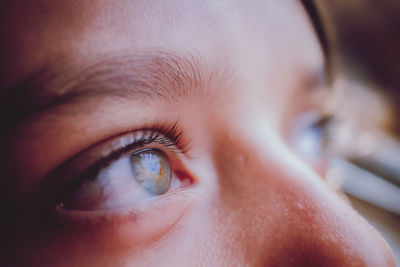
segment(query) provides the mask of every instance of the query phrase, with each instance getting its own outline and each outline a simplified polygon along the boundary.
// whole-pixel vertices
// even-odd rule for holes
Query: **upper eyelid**
[[[135,149],[142,149],[147,145],[151,143],[157,143],[163,145],[162,142],[166,137],[153,136],[149,136],[148,140],[142,141],[139,137],[139,139],[132,138],[132,141],[126,145],[122,146],[118,149],[114,150],[109,153],[103,154],[99,160],[92,164],[96,168],[90,173],[85,173],[81,176],[91,177],[96,175],[99,170],[108,166],[113,162],[129,154],[133,153]],[[174,149],[175,153],[176,151],[179,156],[180,153]],[[175,146],[175,144],[172,145]]]
[[[173,151],[177,156],[185,152],[180,150],[179,140],[171,140],[171,143],[169,147],[160,140],[166,141],[171,138],[165,135],[167,134],[160,132],[164,130],[157,128],[152,130],[148,129],[142,130],[138,130],[112,138],[112,140],[107,140],[79,154],[68,164],[63,168],[70,168],[75,169],[75,173],[80,173],[80,176],[94,176],[98,170],[107,166],[114,161],[132,152],[136,149],[143,148],[153,142],[166,147],[164,149],[174,150]],[[89,157],[89,161],[83,164],[85,167],[82,168],[82,160]],[[148,138],[149,142],[139,142],[144,138]],[[85,171],[89,166],[95,166],[93,170],[89,170]],[[78,169],[74,165],[81,165]]]
[[[144,136],[153,137],[164,137],[164,140],[170,140],[171,144],[175,145],[176,147],[173,152],[177,154],[185,154],[190,148],[190,142],[188,139],[184,138],[180,127],[177,122],[176,122],[167,126],[158,125],[138,127],[138,129],[134,130],[111,137],[101,141],[89,147],[65,162],[61,168],[69,168],[76,169],[74,163],[81,165],[82,159],[86,159],[86,165],[92,165],[99,161],[99,158],[108,158],[112,153],[121,154],[125,148],[126,152],[131,151],[133,148],[132,143],[136,142]],[[162,146],[167,144],[159,142]],[[81,169],[76,171],[82,171]]]

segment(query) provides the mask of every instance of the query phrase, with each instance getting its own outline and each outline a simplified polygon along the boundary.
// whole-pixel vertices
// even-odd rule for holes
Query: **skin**
[[[321,179],[314,169],[324,163],[302,159],[294,149],[294,141],[299,132],[292,129],[297,117],[309,111],[322,112],[325,88],[323,76],[324,56],[306,13],[299,1],[162,1],[118,0],[52,1],[9,1],[3,15],[1,62],[1,91],[10,122],[3,128],[1,158],[3,164],[2,207],[9,215],[2,222],[2,258],[6,265],[21,266],[395,266],[392,253],[382,237]],[[54,211],[44,195],[51,192],[71,176],[70,168],[80,170],[90,165],[95,157],[111,147],[111,141],[154,124],[179,124],[183,142],[190,143],[188,151],[179,157],[159,144],[148,144],[166,152],[175,176],[191,183],[160,197],[121,208],[95,212]],[[160,76],[148,86],[138,90],[132,79],[145,79],[151,74]],[[34,106],[50,97],[67,95],[74,90],[72,97],[40,107]],[[97,77],[98,73],[114,76],[123,78],[108,79]],[[102,86],[109,87],[107,93],[94,91]],[[174,71],[168,68],[185,58]],[[311,126],[309,122],[301,126],[304,130]]]

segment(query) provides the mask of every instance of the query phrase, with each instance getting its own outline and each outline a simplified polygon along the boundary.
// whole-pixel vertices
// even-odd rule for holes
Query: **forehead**
[[[300,64],[317,65],[321,59],[319,53],[319,47],[307,17],[299,2],[291,0],[273,1],[213,1],[201,0],[180,1],[122,0],[110,1],[100,0],[68,1],[64,0],[56,1],[36,0],[38,1],[12,1],[4,17],[4,47],[1,51],[3,60],[0,67],[5,75],[2,79],[3,89],[28,76],[46,65],[69,64],[79,66],[91,61],[102,55],[121,52],[134,53],[150,49],[165,50],[179,54],[188,52],[199,54],[208,62],[221,62],[228,61],[235,65],[243,65],[245,61],[261,51],[272,65],[277,62],[296,61]]]

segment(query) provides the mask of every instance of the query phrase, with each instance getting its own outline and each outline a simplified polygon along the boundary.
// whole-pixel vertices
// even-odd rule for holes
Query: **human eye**
[[[161,233],[177,220],[191,201],[190,190],[196,182],[182,162],[187,158],[188,143],[182,140],[182,133],[175,124],[169,127],[147,127],[117,136],[93,146],[72,159],[55,173],[67,177],[60,180],[66,180],[55,192],[52,211],[58,222],[69,227],[82,226],[90,231],[94,231],[92,225],[96,224],[96,229],[108,229],[102,233],[109,232],[104,238],[108,238],[115,235],[110,229],[115,229],[115,225],[130,224],[128,236],[132,233],[131,242],[137,241],[152,237],[157,233]]]
[[[99,151],[104,154],[93,165],[86,169],[69,192],[64,195],[57,205],[58,209],[77,211],[104,211],[138,205],[143,202],[177,190],[192,183],[188,177],[177,171],[180,167],[177,163],[182,152],[179,148],[180,135],[175,126],[163,135],[164,130],[160,128],[138,131],[117,138],[107,144],[109,152]],[[90,151],[84,154],[94,153]]]
[[[314,110],[311,111],[303,112],[296,117],[293,125],[291,142],[296,152],[303,157],[310,159],[315,159],[320,157],[324,153],[324,149],[325,143],[329,138],[329,133],[326,128],[328,124],[332,123],[333,119],[330,115],[322,114]]]

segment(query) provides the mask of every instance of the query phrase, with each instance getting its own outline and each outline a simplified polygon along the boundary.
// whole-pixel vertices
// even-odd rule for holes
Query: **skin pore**
[[[7,11],[2,14],[4,40],[1,51],[1,101],[5,111],[0,156],[5,174],[1,182],[2,208],[9,214],[2,224],[2,260],[12,266],[340,266],[395,266],[391,251],[379,234],[327,185],[293,149],[293,125],[297,117],[310,111],[322,113],[325,88],[323,54],[308,16],[299,1],[197,1],[101,0],[67,1],[36,0],[32,1],[7,1]],[[124,180],[124,157],[143,149],[156,149],[164,154],[173,173],[173,184],[167,193],[153,198],[131,198],[131,182]],[[112,157],[112,161],[99,167],[95,164],[125,148],[125,154]],[[140,146],[126,150],[135,138],[143,138]],[[305,130],[316,122],[308,122],[301,126]],[[144,138],[156,134],[160,137],[149,140]]]

